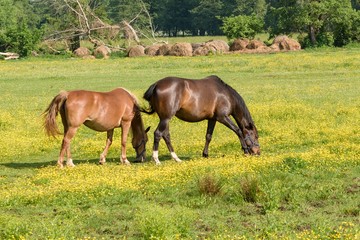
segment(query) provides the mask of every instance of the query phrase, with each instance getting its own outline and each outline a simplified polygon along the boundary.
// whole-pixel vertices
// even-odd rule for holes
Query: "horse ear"
[[[150,130],[150,126],[145,130],[145,134],[146,133]]]

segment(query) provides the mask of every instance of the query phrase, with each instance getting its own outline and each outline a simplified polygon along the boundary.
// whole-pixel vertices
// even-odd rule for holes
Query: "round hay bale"
[[[170,56],[192,56],[192,47],[190,43],[177,43],[173,45],[170,50],[169,53]]]
[[[160,46],[158,50],[158,55],[161,56],[165,56],[169,55],[169,53],[173,45],[171,44],[164,44]]]
[[[287,51],[296,50],[300,50],[301,48],[301,47],[300,43],[295,40],[288,37],[289,36],[280,35],[282,36],[277,36],[274,40],[272,45],[271,48],[281,50]]]
[[[267,45],[263,42],[259,40],[251,40],[246,47],[248,49],[255,50],[253,49],[258,49],[258,48],[266,46]]]
[[[158,53],[160,46],[163,46],[159,44],[154,44],[156,45],[147,46],[144,51],[146,55],[153,56],[159,55]]]
[[[254,51],[256,53],[268,53],[272,51],[272,48],[271,48],[267,46],[261,46],[256,49],[252,50],[249,51]]]
[[[144,56],[145,54],[145,49],[144,47],[140,45],[136,45],[136,46],[131,47],[128,49],[127,56],[130,57],[135,57]]]
[[[191,43],[192,48],[193,50],[193,54],[196,50],[196,49],[204,46],[204,43]]]
[[[249,44],[250,40],[245,38],[246,39],[238,39],[234,40],[234,41],[230,46],[230,51],[238,51],[246,49],[247,45]]]
[[[89,49],[85,47],[81,47],[77,48],[74,52],[74,54],[78,57],[82,57],[86,56],[91,55],[91,53]]]
[[[111,52],[110,48],[106,47],[108,46],[102,45],[98,47],[94,50],[94,56],[97,57],[101,57],[106,59],[110,57]]]
[[[229,46],[225,41],[221,40],[212,40],[205,43],[205,45],[209,47],[213,53],[224,53],[229,51]]]
[[[193,52],[193,56],[204,56],[208,55],[211,50],[210,50],[209,46],[204,45],[204,46],[197,47]]]
[[[82,59],[96,59],[95,56],[91,55],[85,55],[87,56],[83,56]]]

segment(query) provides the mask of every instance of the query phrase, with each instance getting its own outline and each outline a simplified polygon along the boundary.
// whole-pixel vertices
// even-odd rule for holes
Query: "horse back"
[[[85,125],[94,130],[101,131],[105,131],[120,126],[122,120],[131,120],[133,117],[133,110],[135,101],[129,92],[121,88],[117,88],[109,92],[100,92],[81,90],[71,91],[69,92],[65,107],[66,118],[70,126],[79,126],[84,123]]]
[[[228,104],[231,102],[227,99],[225,99],[228,95],[225,90],[219,82],[219,78],[215,76],[211,76],[206,78],[197,80],[188,79],[184,78],[170,77],[165,78],[158,81],[151,100],[151,105],[154,106],[156,111],[161,118],[169,118],[175,115],[179,118],[186,121],[194,122],[212,118],[216,115],[220,108],[230,109],[230,106],[224,106],[224,104]]]

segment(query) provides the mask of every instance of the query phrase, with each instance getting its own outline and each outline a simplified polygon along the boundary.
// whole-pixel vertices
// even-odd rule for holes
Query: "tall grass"
[[[89,238],[162,239],[242,239],[246,238],[275,239],[337,239],[355,239],[359,237],[359,192],[360,120],[359,76],[360,50],[350,48],[253,55],[249,54],[183,58],[169,57],[114,58],[106,60],[56,59],[28,59],[10,62],[0,61],[0,239],[85,239]],[[178,164],[172,161],[164,143],[160,143],[160,159],[163,164],[159,167],[150,161],[144,164],[119,165],[120,147],[120,130],[115,131],[114,143],[109,152],[107,166],[97,166],[98,158],[105,144],[105,133],[97,133],[84,127],[80,128],[72,143],[72,151],[76,168],[59,170],[55,165],[62,139],[47,138],[42,129],[42,112],[60,90],[83,89],[105,91],[121,86],[133,92],[143,104],[142,95],[149,85],[157,80],[170,75],[192,78],[200,78],[214,73],[242,94],[259,130],[262,155],[258,157],[244,157],[236,135],[218,123],[209,150],[209,159],[200,158],[205,139],[206,122],[186,123],[174,118],[169,125],[174,148],[184,163]],[[157,116],[144,116],[144,123],[154,131],[158,122]],[[129,160],[135,160],[135,154],[129,141],[128,148]],[[150,153],[154,136],[150,133],[147,148]]]

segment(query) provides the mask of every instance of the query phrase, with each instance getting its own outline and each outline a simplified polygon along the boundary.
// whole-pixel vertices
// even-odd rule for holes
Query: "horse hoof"
[[[123,160],[122,163],[125,165],[131,165],[131,163],[126,159],[127,160]]]

